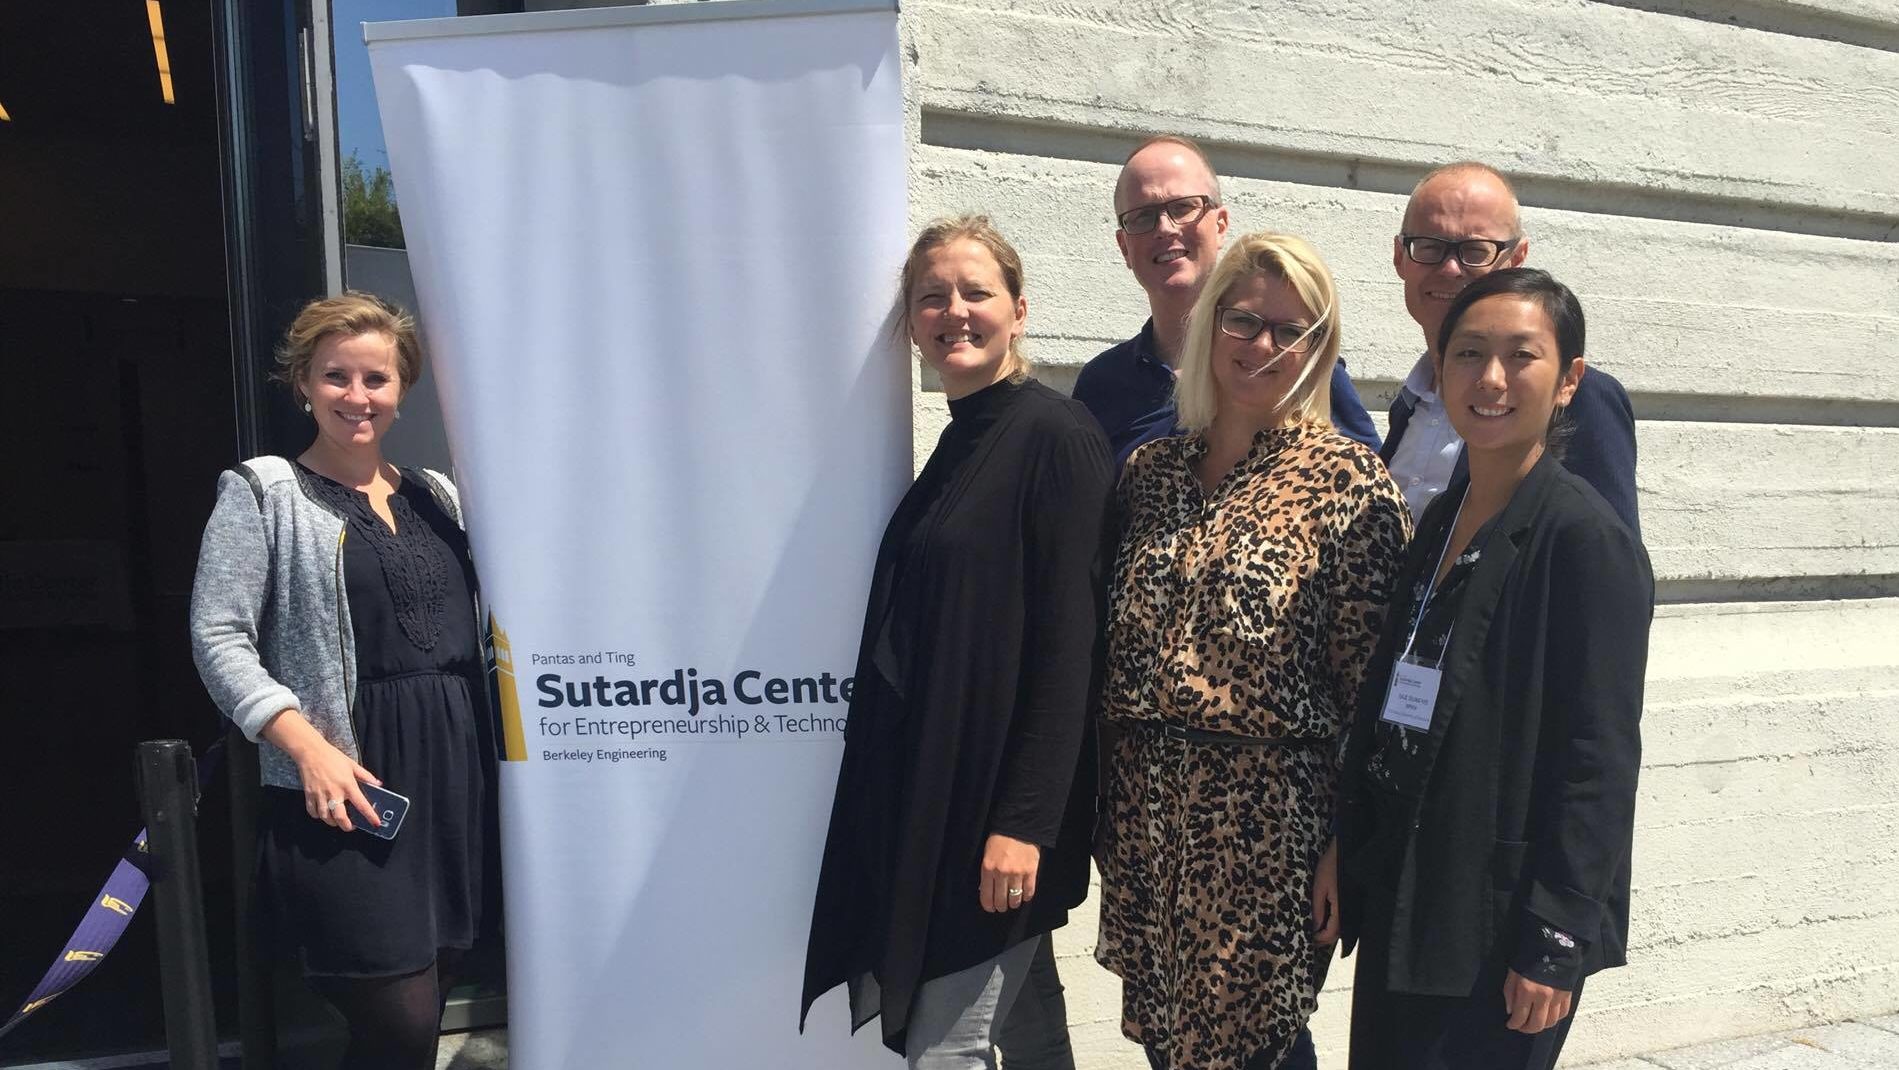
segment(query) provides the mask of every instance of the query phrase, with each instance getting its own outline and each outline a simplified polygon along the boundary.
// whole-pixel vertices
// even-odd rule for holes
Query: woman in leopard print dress
[[[1123,1033],[1144,1046],[1158,1070],[1268,1070],[1281,1065],[1315,1006],[1311,876],[1329,837],[1338,739],[1353,707],[1410,527],[1405,503],[1374,451],[1334,432],[1328,422],[1329,378],[1340,347],[1336,292],[1329,272],[1308,244],[1288,235],[1243,236],[1222,258],[1191,313],[1178,390],[1183,436],[1153,442],[1132,455],[1117,491],[1122,537],[1111,594],[1103,715],[1115,730],[1098,855],[1102,881],[1099,961],[1123,979]]]

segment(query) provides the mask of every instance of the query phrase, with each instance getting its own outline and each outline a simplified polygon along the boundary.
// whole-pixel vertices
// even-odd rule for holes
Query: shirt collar
[[[1150,317],[1144,324],[1141,330],[1134,339],[1136,363],[1147,363],[1167,368],[1159,359],[1155,340],[1153,319]]]
[[[1404,381],[1402,388],[1415,398],[1431,403],[1436,403],[1438,399],[1432,387],[1434,374],[1430,353],[1426,352],[1416,362]]]
[[[1259,465],[1262,458],[1275,457],[1285,446],[1301,441],[1316,429],[1317,425],[1302,419],[1281,427],[1264,428],[1256,432],[1248,452],[1237,464],[1236,469]],[[1184,458],[1190,463],[1205,455],[1210,447],[1204,431],[1183,435]]]
[[[948,406],[953,421],[977,421],[999,412],[1010,405],[1028,379],[1014,380],[1004,378],[971,394],[949,401]]]

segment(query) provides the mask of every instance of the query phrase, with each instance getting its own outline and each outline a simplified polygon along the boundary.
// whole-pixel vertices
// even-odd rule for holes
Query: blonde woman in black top
[[[404,392],[420,374],[420,350],[410,318],[372,295],[350,292],[310,302],[294,320],[280,353],[281,373],[314,425],[311,446],[296,457],[256,457],[224,473],[201,547],[191,606],[192,650],[212,700],[260,749],[259,876],[285,955],[349,1023],[346,1067],[415,1070],[433,1066],[443,1000],[459,961],[493,914],[498,881],[494,745],[473,572],[454,487],[438,473],[396,467],[382,453]],[[409,809],[390,840],[369,833],[382,819],[364,793],[373,784],[409,798]]]
[[[849,985],[852,1028],[880,1015],[885,1044],[920,1069],[994,1067],[994,1040],[1039,943],[1086,894],[1095,779],[1087,706],[1097,619],[1098,547],[1112,470],[1103,434],[1085,408],[1028,377],[1018,346],[1028,316],[1019,256],[983,217],[966,217],[933,223],[916,240],[901,276],[901,321],[923,360],[941,379],[952,417],[928,463],[891,518],[875,565],[837,791],[810,930],[803,1009],[839,983]]]

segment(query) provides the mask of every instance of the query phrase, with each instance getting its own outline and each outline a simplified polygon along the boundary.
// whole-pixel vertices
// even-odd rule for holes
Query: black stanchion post
[[[217,1043],[195,819],[197,798],[195,762],[188,744],[180,740],[159,740],[140,743],[137,750],[138,785],[146,825],[160,963],[161,986],[171,1067],[175,1070],[217,1070]]]
[[[237,908],[234,926],[238,985],[238,1019],[242,1070],[274,1070],[277,1059],[276,1002],[263,913],[257,887],[259,760],[257,749],[234,725],[227,730],[225,754],[229,782],[234,886],[237,890]]]

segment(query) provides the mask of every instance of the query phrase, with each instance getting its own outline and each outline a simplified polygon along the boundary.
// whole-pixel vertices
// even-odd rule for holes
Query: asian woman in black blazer
[[[1349,1059],[1353,1070],[1517,1069],[1554,1066],[1586,975],[1625,962],[1639,728],[1654,583],[1645,549],[1597,492],[1558,463],[1548,439],[1584,373],[1582,309],[1570,290],[1540,270],[1510,269],[1479,278],[1455,299],[1440,331],[1438,376],[1451,420],[1469,448],[1469,471],[1426,510],[1407,557],[1347,742],[1337,838],[1314,887],[1315,924],[1358,948]]]

